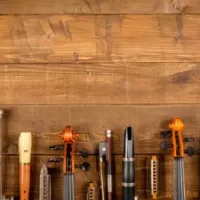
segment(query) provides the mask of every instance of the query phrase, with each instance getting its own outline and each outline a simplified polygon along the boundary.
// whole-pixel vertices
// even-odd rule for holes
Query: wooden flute
[[[29,132],[23,132],[20,134],[19,141],[19,153],[20,171],[20,178],[19,176],[20,182],[20,200],[29,200],[30,181],[30,170],[31,152],[32,142],[31,133]]]

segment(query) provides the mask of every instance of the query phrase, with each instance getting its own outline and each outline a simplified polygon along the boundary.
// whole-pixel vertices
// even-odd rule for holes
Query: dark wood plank
[[[0,16],[0,41],[1,45],[0,52],[0,63],[76,63],[85,62],[89,63],[104,62],[121,62],[123,63],[132,62],[200,62],[200,57],[199,47],[200,43],[198,32],[200,31],[199,23],[200,21],[200,15],[77,15],[39,15],[25,16]]]
[[[199,4],[198,0],[161,0],[163,1],[155,0],[133,0],[135,1],[127,0],[118,0],[113,2],[112,0],[103,1],[85,0],[67,0],[69,1],[61,0],[56,1],[50,0],[34,0],[36,1],[30,0],[29,1],[23,0],[11,0],[7,1],[0,1],[0,14],[72,14],[132,14],[139,13],[143,14],[166,13],[175,13],[179,12],[190,13],[199,13]]]
[[[151,200],[150,193],[150,156],[142,155],[136,157],[136,186],[137,192],[139,199],[144,200]],[[95,182],[97,194],[97,199],[98,199],[100,187],[99,182],[99,173],[96,160],[99,158],[95,156],[91,156],[87,161],[91,163],[91,170],[88,172],[83,172],[77,169],[75,178],[76,190],[76,199],[85,199],[87,184],[91,181]],[[159,199],[169,200],[173,198],[173,160],[172,156],[160,156],[160,190]],[[199,180],[198,176],[199,172],[199,156],[194,156],[191,158],[185,156],[185,171],[186,191],[187,199],[192,200],[197,199],[198,195],[199,187]],[[4,174],[4,192],[7,194],[13,194],[18,195],[19,186],[18,181],[18,157],[14,156],[8,156],[10,157],[5,157],[6,161],[3,166],[6,166],[6,170]],[[48,156],[32,156],[32,174],[35,174],[31,178],[31,200],[38,200],[39,183],[39,179],[40,169],[43,163],[47,160]],[[62,168],[62,164],[47,164],[51,168],[52,178],[52,199],[62,199],[63,183]],[[122,167],[121,163],[122,157],[120,156],[115,156],[114,162],[116,167],[115,168],[115,174],[114,179],[116,200],[121,200],[121,185]],[[78,163],[83,162],[83,160],[76,157],[76,162]]]
[[[200,65],[192,63],[136,63],[132,64],[128,63],[106,63],[102,64],[77,64],[41,65],[32,64],[24,65],[20,64],[0,65],[0,103],[3,104],[161,104],[200,103]]]
[[[5,153],[12,154],[17,152],[18,138],[21,131],[31,131],[33,135],[33,147],[32,152],[35,154],[62,154],[62,152],[56,152],[48,150],[49,145],[61,144],[63,143],[59,137],[58,133],[62,131],[66,125],[71,125],[76,132],[80,133],[80,137],[76,145],[76,150],[79,151],[85,148],[89,149],[92,153],[97,153],[98,143],[105,140],[105,130],[109,128],[113,131],[113,152],[118,154],[122,153],[124,129],[130,125],[134,127],[135,133],[135,146],[137,154],[165,153],[160,148],[160,143],[163,141],[160,137],[160,132],[168,129],[168,125],[174,117],[178,116],[183,120],[186,125],[184,135],[196,138],[196,141],[193,145],[199,153],[199,139],[200,127],[199,123],[200,117],[200,106],[196,105],[180,106],[181,105],[145,106],[131,106],[121,105],[111,106],[107,105],[103,106],[62,106],[64,105],[50,106],[47,105],[41,106],[30,105],[32,106],[18,106],[2,107],[7,108],[7,114],[4,119],[6,120],[3,138],[3,152]],[[170,149],[167,153],[171,153]]]

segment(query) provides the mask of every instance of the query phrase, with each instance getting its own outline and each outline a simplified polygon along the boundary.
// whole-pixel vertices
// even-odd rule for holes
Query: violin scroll
[[[65,130],[61,133],[60,134],[61,139],[65,141],[63,142],[72,143],[73,142],[78,138],[79,134],[74,132],[75,131],[73,131],[71,126],[66,126]]]
[[[161,138],[170,138],[171,136],[171,143],[167,141],[163,141],[160,146],[162,150],[167,150],[168,148],[172,148],[173,150],[173,157],[184,157],[184,153],[188,154],[188,156],[191,156],[195,154],[195,151],[193,147],[188,147],[185,151],[184,148],[184,142],[194,142],[194,138],[183,138],[183,134],[182,133],[184,129],[185,125],[184,124],[180,118],[175,118],[169,125],[169,129],[171,130],[163,131],[160,133]]]

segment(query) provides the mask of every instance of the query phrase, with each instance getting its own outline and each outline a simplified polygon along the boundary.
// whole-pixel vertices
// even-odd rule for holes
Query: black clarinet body
[[[122,182],[122,200],[130,200],[137,199],[135,191],[135,167],[134,148],[134,137],[132,129],[132,127],[127,127],[124,134],[124,149],[122,165],[123,169],[122,170],[123,175]]]

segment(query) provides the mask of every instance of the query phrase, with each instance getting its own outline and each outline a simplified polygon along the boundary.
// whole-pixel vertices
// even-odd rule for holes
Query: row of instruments
[[[169,126],[169,130],[161,132],[161,138],[167,139],[171,137],[171,142],[167,141],[163,141],[160,146],[162,150],[167,150],[169,147],[173,149],[172,154],[174,158],[174,200],[186,200],[185,189],[184,164],[184,155],[185,153],[191,156],[195,154],[194,149],[191,147],[184,151],[184,142],[193,142],[195,138],[183,138],[182,134],[184,127],[184,125],[180,118],[175,118]],[[61,134],[60,132],[60,137],[63,141],[63,144],[48,147],[51,150],[63,150],[63,158],[49,158],[47,162],[63,163],[63,178],[64,182],[63,187],[63,200],[75,200],[75,168],[79,168],[84,171],[88,171],[90,169],[90,165],[87,161],[80,164],[75,164],[75,154],[76,156],[75,147],[76,141],[79,136],[79,134],[73,131],[71,126],[67,126]],[[137,200],[138,198],[135,187],[136,182],[135,179],[135,162],[134,139],[134,132],[132,127],[126,127],[124,134],[124,138],[122,166],[122,200]],[[99,148],[100,194],[101,195],[100,199],[105,200],[111,200],[115,199],[113,189],[114,184],[113,179],[114,174],[113,171],[112,146],[112,134],[111,130],[106,130],[106,142],[99,142]],[[19,170],[20,200],[29,200],[30,196],[30,179],[32,136],[30,132],[21,132],[19,139]],[[40,175],[40,183],[39,200],[51,200],[51,175],[45,163],[41,168]],[[152,199],[158,199],[159,193],[159,189],[158,185],[159,179],[159,160],[157,156],[153,155],[150,162],[151,168],[150,175],[151,173],[151,191]],[[94,200],[97,198],[96,185],[94,182],[89,182],[86,194],[86,200]],[[14,196],[10,197],[4,197],[2,189],[2,170],[1,147],[0,150],[0,200],[14,200]],[[77,153],[84,158],[86,158],[91,154],[85,148],[81,151]],[[2,126],[2,122],[3,110],[0,110],[0,116],[1,128]],[[0,148],[2,142],[1,140],[2,128],[0,130]]]

